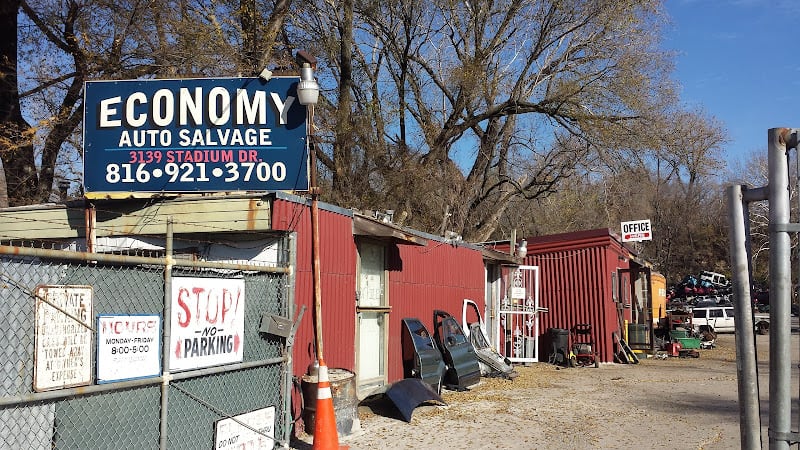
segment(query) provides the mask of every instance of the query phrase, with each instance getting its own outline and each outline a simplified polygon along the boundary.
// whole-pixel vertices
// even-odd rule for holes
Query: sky
[[[747,160],[752,153],[759,152],[766,154],[768,129],[779,127],[800,128],[800,8],[799,0],[665,0],[664,4],[672,22],[663,29],[663,48],[676,52],[674,78],[681,86],[681,100],[686,106],[699,107],[721,122],[729,137],[725,152],[729,163]]]

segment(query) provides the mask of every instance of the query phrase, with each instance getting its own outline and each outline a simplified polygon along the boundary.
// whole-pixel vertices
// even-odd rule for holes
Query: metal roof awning
[[[491,249],[492,248],[483,247],[481,250],[484,259],[491,261],[496,261],[502,264],[517,266],[522,264],[522,258],[503,252]]]
[[[398,244],[425,246],[427,245],[427,240],[423,238],[407,232],[393,224],[380,221],[356,214],[353,217],[353,234],[357,236],[364,236],[373,238]]]

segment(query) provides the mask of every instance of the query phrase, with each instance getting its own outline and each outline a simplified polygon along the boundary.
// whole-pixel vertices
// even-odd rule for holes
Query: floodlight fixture
[[[303,105],[315,105],[318,103],[319,91],[319,85],[314,78],[313,69],[309,63],[303,63],[300,80],[297,87],[297,94],[299,103]]]
[[[524,259],[527,254],[527,242],[524,238],[523,240],[521,240],[517,248],[517,256]]]

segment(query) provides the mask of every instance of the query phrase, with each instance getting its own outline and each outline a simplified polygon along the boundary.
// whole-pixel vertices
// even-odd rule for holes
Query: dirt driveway
[[[403,421],[391,403],[383,397],[363,403],[359,410],[362,432],[340,438],[340,443],[353,449],[554,449],[626,449],[637,448],[660,449],[732,449],[740,447],[739,418],[734,335],[719,336],[717,348],[701,351],[700,358],[647,359],[636,365],[603,364],[598,368],[560,368],[544,363],[518,368],[520,375],[513,381],[485,378],[469,392],[444,391],[443,396],[448,406],[423,405],[414,411],[411,423]],[[762,399],[768,398],[768,336],[757,336]],[[761,400],[764,410],[762,440],[766,448],[767,401]]]

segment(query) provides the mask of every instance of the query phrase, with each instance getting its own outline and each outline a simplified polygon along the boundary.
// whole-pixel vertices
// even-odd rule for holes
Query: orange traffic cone
[[[333,402],[328,372],[328,368],[320,358],[318,372],[318,389],[317,394],[315,423],[312,449],[319,450],[338,450],[342,448],[346,449],[350,447],[341,447],[339,446],[337,429]]]

